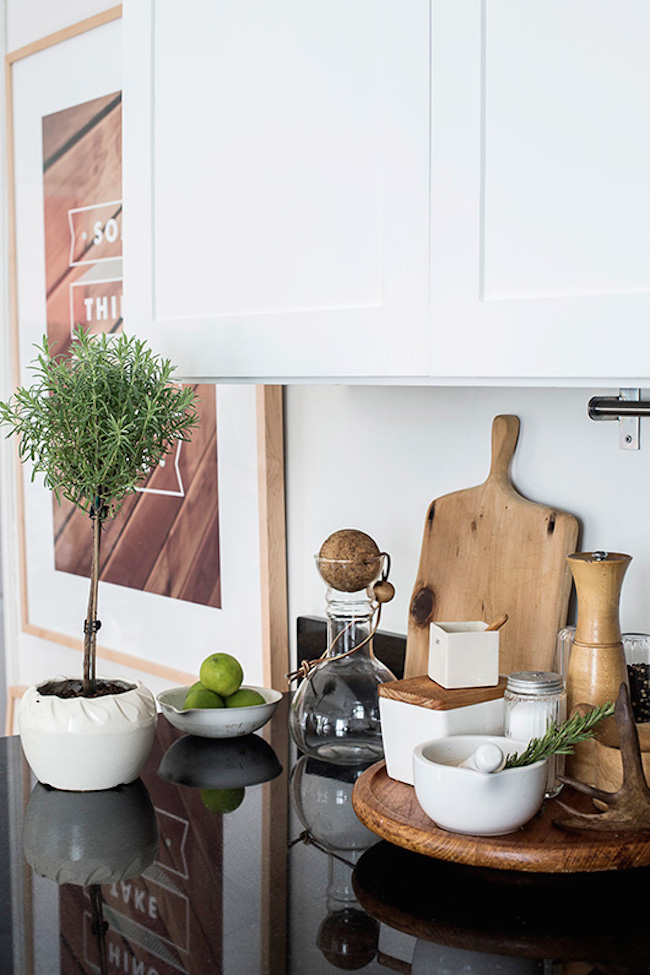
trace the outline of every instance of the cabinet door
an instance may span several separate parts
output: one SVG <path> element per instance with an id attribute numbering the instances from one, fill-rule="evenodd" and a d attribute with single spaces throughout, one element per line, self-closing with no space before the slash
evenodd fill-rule
<path id="1" fill-rule="evenodd" d="M 428 366 L 429 106 L 430 13 L 428 0 L 191 0 L 126 0 L 124 7 L 125 56 L 124 105 L 125 298 L 129 318 L 142 336 L 174 359 L 184 377 L 221 378 L 399 376 L 426 374 Z"/>
<path id="2" fill-rule="evenodd" d="M 650 364 L 650 4 L 642 0 L 435 0 L 432 5 L 432 373 L 462 377 L 648 377 Z"/>

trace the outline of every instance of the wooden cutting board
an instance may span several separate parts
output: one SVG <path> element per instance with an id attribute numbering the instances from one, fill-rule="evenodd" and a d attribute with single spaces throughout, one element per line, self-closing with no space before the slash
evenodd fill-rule
<path id="1" fill-rule="evenodd" d="M 519 435 L 519 418 L 512 415 L 499 415 L 493 420 L 491 470 L 484 484 L 448 494 L 432 502 L 427 513 L 419 570 L 410 604 L 404 677 L 427 674 L 430 621 L 489 620 L 507 612 L 509 620 L 500 630 L 500 673 L 506 674 L 519 670 L 550 670 L 552 666 L 558 631 L 565 625 L 572 579 L 565 558 L 577 549 L 579 525 L 574 515 L 527 499 L 517 492 L 510 478 L 510 468 Z"/>

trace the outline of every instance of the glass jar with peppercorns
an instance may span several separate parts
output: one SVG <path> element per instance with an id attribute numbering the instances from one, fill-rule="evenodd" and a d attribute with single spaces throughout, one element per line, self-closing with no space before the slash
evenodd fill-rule
<path id="1" fill-rule="evenodd" d="M 622 640 L 627 666 L 631 701 L 634 717 L 637 723 L 650 722 L 650 634 L 640 633 L 623 633 Z"/>

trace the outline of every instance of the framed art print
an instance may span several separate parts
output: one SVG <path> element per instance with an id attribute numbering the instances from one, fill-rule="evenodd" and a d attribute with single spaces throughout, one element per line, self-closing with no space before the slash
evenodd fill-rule
<path id="1" fill-rule="evenodd" d="M 281 388 L 234 385 L 196 385 L 200 423 L 190 443 L 182 443 L 127 501 L 117 518 L 107 523 L 102 546 L 98 656 L 179 682 L 195 679 L 202 659 L 219 649 L 240 658 L 247 682 L 275 684 L 288 669 Z M 67 354 L 74 330 L 137 334 L 137 322 L 129 321 L 128 296 L 122 293 L 122 235 L 129 232 L 121 201 L 121 8 L 115 8 L 8 56 L 11 302 L 16 384 L 30 385 L 29 365 L 45 335 L 57 354 Z M 91 530 L 89 518 L 66 501 L 59 505 L 25 466 L 18 494 L 21 553 L 21 611 L 24 631 L 80 650 L 90 562 Z"/>

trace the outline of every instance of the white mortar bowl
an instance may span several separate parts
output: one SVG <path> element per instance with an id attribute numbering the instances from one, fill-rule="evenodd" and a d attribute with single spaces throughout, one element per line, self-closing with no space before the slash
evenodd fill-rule
<path id="1" fill-rule="evenodd" d="M 544 799 L 547 777 L 547 759 L 531 765 L 490 773 L 457 766 L 472 755 L 481 744 L 495 743 L 507 754 L 524 751 L 526 743 L 499 736 L 461 735 L 442 738 L 420 744 L 413 750 L 413 771 L 416 796 L 425 813 L 441 828 L 463 834 L 491 836 L 504 834 L 517 830 L 532 818 L 540 808 Z"/>

